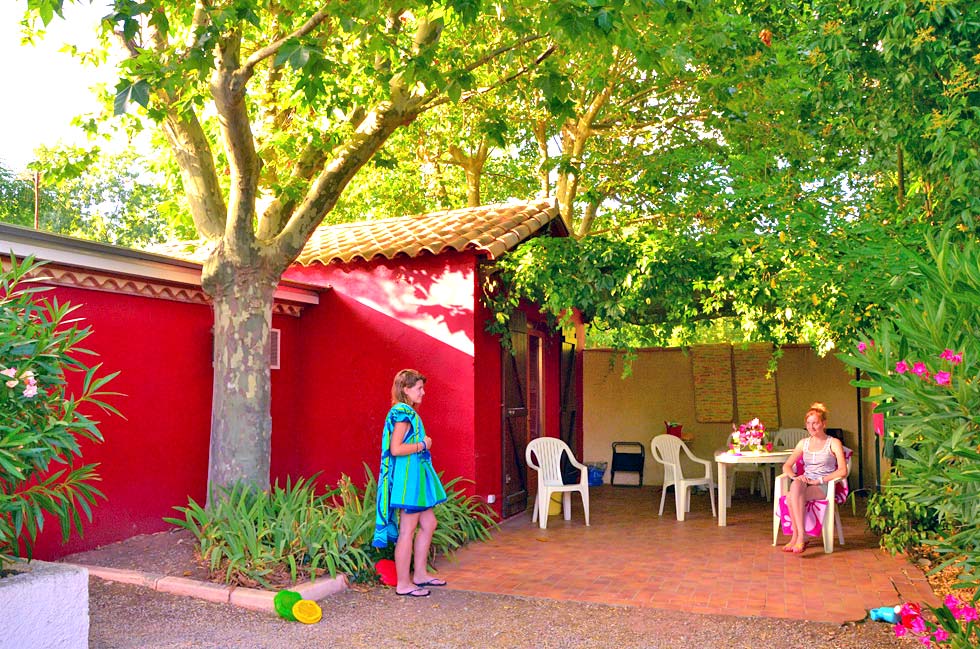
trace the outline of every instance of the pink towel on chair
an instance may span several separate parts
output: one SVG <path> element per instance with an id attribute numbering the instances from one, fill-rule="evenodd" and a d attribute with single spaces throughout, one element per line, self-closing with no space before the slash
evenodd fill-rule
<path id="1" fill-rule="evenodd" d="M 810 500 L 805 504 L 804 515 L 804 532 L 811 536 L 822 536 L 822 522 L 828 506 L 828 500 Z M 782 495 L 779 500 L 780 522 L 783 533 L 787 535 L 792 535 L 792 527 L 790 515 L 785 500 L 786 496 Z M 846 480 L 839 480 L 835 486 L 835 500 L 837 504 L 843 504 L 846 500 L 849 493 L 849 486 Z M 795 467 L 795 473 L 800 476 L 804 471 L 803 460 L 801 456 Z M 845 461 L 850 459 L 852 452 L 849 448 L 843 447 Z"/>

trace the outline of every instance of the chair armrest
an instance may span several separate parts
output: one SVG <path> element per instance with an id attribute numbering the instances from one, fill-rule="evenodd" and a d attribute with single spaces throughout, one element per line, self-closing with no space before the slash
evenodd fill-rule
<path id="1" fill-rule="evenodd" d="M 705 468 L 705 478 L 712 478 L 712 462 L 699 458 L 688 452 L 688 457 L 694 462 L 703 465 Z"/>
<path id="2" fill-rule="evenodd" d="M 784 472 L 775 477 L 774 486 L 774 494 L 773 498 L 774 504 L 778 504 L 778 499 L 788 491 L 788 484 L 792 476 Z"/>
<path id="3" fill-rule="evenodd" d="M 587 472 L 588 466 L 582 463 L 578 462 L 576 458 L 570 454 L 566 454 L 568 457 L 570 462 L 574 467 Z"/>

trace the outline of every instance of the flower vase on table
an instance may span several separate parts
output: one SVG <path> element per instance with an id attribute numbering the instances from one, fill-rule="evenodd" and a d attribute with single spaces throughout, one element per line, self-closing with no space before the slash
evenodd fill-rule
<path id="1" fill-rule="evenodd" d="M 730 438 L 729 447 L 732 454 L 737 455 L 756 455 L 766 452 L 771 451 L 773 446 L 771 442 L 767 440 L 767 435 L 764 425 L 757 417 L 737 427 L 733 426 L 733 431 Z"/>

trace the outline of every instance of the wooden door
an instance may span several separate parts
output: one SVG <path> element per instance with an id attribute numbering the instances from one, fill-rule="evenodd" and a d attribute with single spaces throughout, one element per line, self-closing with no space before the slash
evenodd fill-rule
<path id="1" fill-rule="evenodd" d="M 576 428 L 577 420 L 576 379 L 576 347 L 574 333 L 569 336 L 563 336 L 560 363 L 560 438 L 569 446 L 575 456 L 579 457 L 577 446 Z"/>
<path id="2" fill-rule="evenodd" d="M 528 502 L 527 469 L 525 459 L 525 451 L 528 440 L 527 375 L 528 363 L 527 355 L 528 347 L 526 317 L 519 311 L 512 315 L 510 322 L 511 351 L 502 348 L 502 399 L 501 426 L 503 443 L 502 456 L 502 514 L 504 518 L 526 511 Z"/>

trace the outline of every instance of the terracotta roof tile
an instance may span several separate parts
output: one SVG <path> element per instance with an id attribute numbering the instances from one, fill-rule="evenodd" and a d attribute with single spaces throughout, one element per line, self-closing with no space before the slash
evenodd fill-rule
<path id="1" fill-rule="evenodd" d="M 488 257 L 495 258 L 531 236 L 559 216 L 553 200 L 545 199 L 532 202 L 512 203 L 467 208 L 349 224 L 322 226 L 316 230 L 297 261 L 304 265 L 337 261 L 347 262 L 357 259 L 370 260 L 378 256 L 390 259 L 399 255 L 414 256 L 424 250 L 436 254 L 448 249 L 459 251 L 470 249 L 486 253 Z"/>
<path id="2" fill-rule="evenodd" d="M 336 261 L 347 262 L 357 259 L 370 260 L 376 257 L 391 259 L 400 255 L 414 257 L 422 251 L 438 254 L 448 249 L 457 251 L 474 250 L 484 253 L 493 260 L 522 242 L 559 217 L 557 207 L 551 198 L 531 202 L 509 203 L 459 209 L 370 221 L 324 226 L 317 228 L 297 260 L 302 266 L 318 262 L 326 264 Z M 209 249 L 201 242 L 184 242 L 155 245 L 154 252 L 187 260 L 203 262 Z"/>

